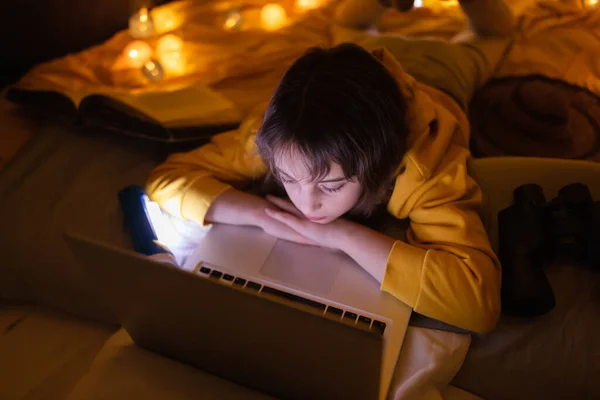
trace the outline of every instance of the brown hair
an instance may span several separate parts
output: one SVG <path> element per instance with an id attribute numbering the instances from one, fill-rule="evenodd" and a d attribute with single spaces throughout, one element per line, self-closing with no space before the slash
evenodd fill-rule
<path id="1" fill-rule="evenodd" d="M 274 164 L 277 157 L 296 152 L 305 160 L 312 179 L 318 180 L 328 175 L 331 162 L 339 163 L 347 179 L 355 177 L 361 183 L 364 191 L 353 212 L 369 216 L 377 204 L 381 203 L 395 179 L 394 174 L 405 153 L 408 128 L 406 121 L 406 102 L 397 81 L 381 63 L 366 50 L 354 44 L 346 43 L 329 49 L 311 48 L 289 68 L 281 80 L 271 99 L 256 138 L 258 152 L 268 166 L 272 177 L 279 182 Z"/>

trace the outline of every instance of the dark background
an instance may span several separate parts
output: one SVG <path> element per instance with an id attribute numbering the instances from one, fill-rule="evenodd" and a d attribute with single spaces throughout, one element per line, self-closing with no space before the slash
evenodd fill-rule
<path id="1" fill-rule="evenodd" d="M 33 66 L 41 62 L 82 50 L 93 45 L 98 44 L 109 38 L 119 30 L 126 28 L 130 15 L 143 6 L 152 6 L 167 2 L 169 0 L 0 0 L 0 89 L 19 78 Z"/>

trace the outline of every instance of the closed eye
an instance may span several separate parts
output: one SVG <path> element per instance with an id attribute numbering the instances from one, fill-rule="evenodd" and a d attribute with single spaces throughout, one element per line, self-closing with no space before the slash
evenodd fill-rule
<path id="1" fill-rule="evenodd" d="M 331 188 L 323 186 L 322 189 L 326 191 L 326 192 L 333 193 L 337 192 L 341 190 L 345 184 L 343 184 L 336 187 L 332 188 Z"/>
<path id="2" fill-rule="evenodd" d="M 282 183 L 290 184 L 295 183 L 295 181 L 287 179 L 283 177 L 281 177 L 279 178 Z"/>

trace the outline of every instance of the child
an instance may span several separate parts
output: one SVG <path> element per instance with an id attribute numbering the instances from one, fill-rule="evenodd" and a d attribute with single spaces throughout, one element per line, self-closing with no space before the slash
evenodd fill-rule
<path id="1" fill-rule="evenodd" d="M 345 252 L 382 284 L 382 288 L 424 315 L 473 332 L 487 332 L 495 328 L 500 312 L 500 265 L 491 248 L 479 215 L 481 192 L 467 172 L 469 128 L 464 110 L 473 91 L 490 69 L 478 46 L 394 37 L 374 37 L 357 44 L 342 44 L 330 49 L 312 49 L 294 63 L 281 80 L 265 112 L 251 114 L 238 130 L 215 136 L 211 143 L 185 154 L 175 154 L 151 173 L 147 188 L 148 195 L 168 212 L 178 217 L 204 224 L 213 222 L 257 226 L 279 238 L 306 244 L 325 246 Z M 501 0 L 464 0 L 461 4 L 476 32 L 481 35 L 506 35 L 512 27 L 512 17 Z M 349 215 L 369 215 L 381 203 L 394 218 L 411 220 L 405 241 L 399 241 L 343 217 Z M 250 181 L 270 176 L 284 188 L 290 200 L 272 196 L 265 199 L 238 190 Z M 496 18 L 497 33 L 478 29 L 487 11 Z"/>

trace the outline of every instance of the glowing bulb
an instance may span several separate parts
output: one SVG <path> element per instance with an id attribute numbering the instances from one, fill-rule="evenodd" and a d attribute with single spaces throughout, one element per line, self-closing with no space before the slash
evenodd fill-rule
<path id="1" fill-rule="evenodd" d="M 185 61 L 183 57 L 180 53 L 168 53 L 160 57 L 161 64 L 165 67 L 164 68 L 169 74 L 180 75 L 184 74 L 185 70 Z"/>
<path id="2" fill-rule="evenodd" d="M 261 10 L 260 18 L 264 28 L 268 30 L 275 30 L 281 27 L 285 24 L 287 17 L 285 9 L 281 5 L 273 3 L 271 3 L 264 6 Z"/>
<path id="3" fill-rule="evenodd" d="M 585 5 L 591 7 L 598 6 L 599 4 L 599 0 L 584 0 Z"/>
<path id="4" fill-rule="evenodd" d="M 129 19 L 129 32 L 132 37 L 139 39 L 144 39 L 150 37 L 154 32 L 154 26 L 152 18 L 149 16 L 147 8 L 142 8 Z"/>
<path id="5" fill-rule="evenodd" d="M 151 11 L 151 17 L 153 21 L 154 25 L 154 29 L 156 33 L 160 34 L 168 32 L 176 29 L 180 27 L 182 23 L 181 19 L 176 13 L 169 9 L 160 7 Z"/>
<path id="6" fill-rule="evenodd" d="M 183 42 L 180 38 L 173 34 L 169 34 L 164 36 L 158 41 L 157 46 L 157 52 L 160 54 L 176 52 L 180 52 L 183 47 Z"/>
<path id="7" fill-rule="evenodd" d="M 300 10 L 305 11 L 317 8 L 320 6 L 319 1 L 320 0 L 297 0 L 296 5 L 296 7 Z"/>
<path id="8" fill-rule="evenodd" d="M 151 58 L 152 54 L 152 49 L 148 43 L 138 40 L 137 40 L 129 43 L 125 48 L 124 53 L 126 56 L 126 66 L 132 68 L 138 68 L 142 66 Z"/>
<path id="9" fill-rule="evenodd" d="M 164 71 L 160 63 L 156 60 L 150 60 L 142 67 L 142 71 L 148 80 L 155 82 L 160 81 L 164 75 Z"/>
<path id="10" fill-rule="evenodd" d="M 224 28 L 227 30 L 235 30 L 241 27 L 242 20 L 242 16 L 239 10 L 231 10 L 227 15 L 227 17 L 224 24 Z"/>
<path id="11" fill-rule="evenodd" d="M 459 3 L 458 4 L 458 0 L 445 0 L 441 1 L 441 6 L 444 7 L 458 7 Z"/>
<path id="12" fill-rule="evenodd" d="M 185 64 L 182 53 L 183 45 L 183 41 L 178 37 L 172 34 L 168 34 L 161 38 L 157 44 L 157 52 L 159 60 L 169 74 L 183 74 L 185 69 Z"/>

